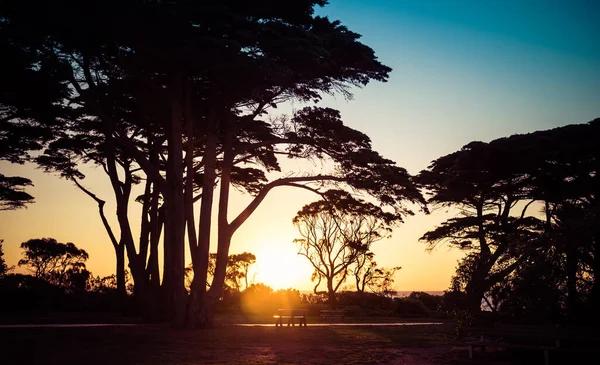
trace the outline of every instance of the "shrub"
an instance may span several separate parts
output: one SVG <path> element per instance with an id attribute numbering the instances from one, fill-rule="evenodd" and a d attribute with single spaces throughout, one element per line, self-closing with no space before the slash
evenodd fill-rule
<path id="1" fill-rule="evenodd" d="M 429 309 L 425 306 L 423 302 L 417 299 L 405 298 L 395 298 L 394 301 L 394 313 L 399 316 L 416 317 L 425 317 L 430 315 Z"/>

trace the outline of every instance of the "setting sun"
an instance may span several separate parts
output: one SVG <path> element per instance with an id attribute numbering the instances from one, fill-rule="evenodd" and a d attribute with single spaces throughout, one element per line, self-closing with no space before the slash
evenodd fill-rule
<path id="1" fill-rule="evenodd" d="M 293 288 L 305 288 L 307 285 L 307 272 L 310 278 L 311 268 L 309 261 L 298 255 L 290 257 L 290 252 L 289 248 L 279 248 L 275 245 L 265 245 L 266 249 L 262 248 L 256 252 L 257 259 L 256 263 L 253 267 L 248 279 L 254 283 L 263 283 L 269 286 L 275 290 Z M 291 242 L 290 246 L 295 249 Z"/>

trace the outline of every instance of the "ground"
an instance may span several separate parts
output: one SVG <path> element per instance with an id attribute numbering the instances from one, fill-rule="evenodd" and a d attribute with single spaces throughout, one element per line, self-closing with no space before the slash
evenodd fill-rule
<path id="1" fill-rule="evenodd" d="M 370 364 L 415 365 L 451 364 L 454 359 L 466 357 L 466 349 L 453 339 L 454 325 L 378 326 L 311 326 L 306 327 L 290 327 L 221 325 L 209 330 L 183 331 L 162 326 L 100 327 L 68 328 L 0 328 L 0 364 L 83 364 L 87 365 L 104 364 L 134 364 L 147 365 L 164 364 L 175 365 L 220 364 Z"/>

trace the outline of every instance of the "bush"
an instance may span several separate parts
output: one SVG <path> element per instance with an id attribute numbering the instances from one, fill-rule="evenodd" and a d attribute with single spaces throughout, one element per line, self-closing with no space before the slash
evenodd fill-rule
<path id="1" fill-rule="evenodd" d="M 373 293 L 360 292 L 356 291 L 343 291 L 338 294 L 338 302 L 340 306 L 359 306 L 365 308 L 377 308 L 392 309 L 393 305 L 393 301 L 391 298 L 383 297 Z"/>
<path id="2" fill-rule="evenodd" d="M 466 293 L 458 291 L 447 291 L 442 295 L 440 304 L 438 310 L 445 313 L 450 314 L 454 314 L 458 312 L 465 311 L 468 309 L 468 304 L 467 297 Z"/>
<path id="3" fill-rule="evenodd" d="M 408 297 L 408 298 L 412 299 L 419 300 L 431 311 L 438 311 L 443 299 L 441 295 L 434 295 L 424 292 L 411 292 Z"/>
<path id="4" fill-rule="evenodd" d="M 426 317 L 431 315 L 430 311 L 424 304 L 421 300 L 408 298 L 395 298 L 394 301 L 394 313 L 397 315 L 407 317 Z"/>

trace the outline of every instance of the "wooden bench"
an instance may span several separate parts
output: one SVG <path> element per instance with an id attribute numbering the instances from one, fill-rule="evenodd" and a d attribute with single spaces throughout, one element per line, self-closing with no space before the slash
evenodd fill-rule
<path id="1" fill-rule="evenodd" d="M 585 342 L 587 346 L 591 343 L 598 344 L 599 332 L 585 329 L 565 328 L 542 326 L 512 326 L 501 325 L 489 328 L 471 328 L 461 329 L 461 332 L 475 334 L 479 337 L 477 340 L 468 340 L 464 343 L 468 346 L 469 358 L 473 359 L 473 353 L 475 348 L 480 348 L 482 353 L 485 353 L 486 348 L 497 348 L 516 349 L 542 351 L 545 365 L 549 365 L 549 352 L 566 352 L 591 353 L 600 352 L 600 348 L 596 347 L 590 347 L 580 346 Z M 567 346 L 563 346 L 566 342 Z"/>
<path id="2" fill-rule="evenodd" d="M 294 320 L 299 318 L 299 326 L 307 326 L 306 317 L 306 310 L 296 309 L 278 309 L 278 314 L 273 316 L 276 320 L 275 326 L 283 326 L 283 318 L 288 319 L 288 326 L 295 326 Z"/>

